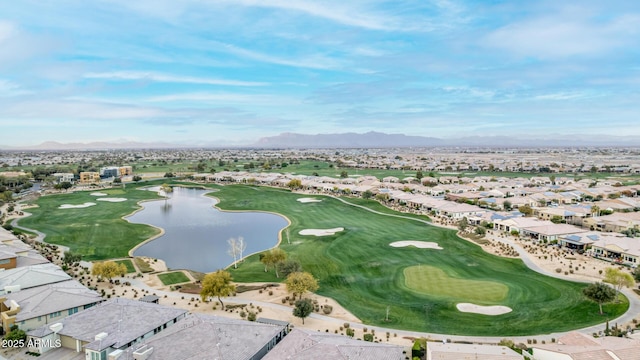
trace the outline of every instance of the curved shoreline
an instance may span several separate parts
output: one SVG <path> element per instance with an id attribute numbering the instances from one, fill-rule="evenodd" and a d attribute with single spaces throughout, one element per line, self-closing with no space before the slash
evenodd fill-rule
<path id="1" fill-rule="evenodd" d="M 203 186 L 191 185 L 175 185 L 173 186 L 191 189 L 198 189 L 208 191 L 200 196 L 211 198 L 214 200 L 214 204 L 211 206 L 221 212 L 236 213 L 263 213 L 275 215 L 285 219 L 287 221 L 287 225 L 280 229 L 278 233 L 278 240 L 275 245 L 267 249 L 253 252 L 246 255 L 236 261 L 238 263 L 250 256 L 278 247 L 282 242 L 282 232 L 290 226 L 291 222 L 289 218 L 281 214 L 275 212 L 256 210 L 245 211 L 243 210 L 227 210 L 219 208 L 217 205 L 221 200 L 217 197 L 209 195 L 219 190 L 215 189 L 210 189 Z M 120 218 L 132 224 L 143 224 L 159 230 L 161 232 L 153 236 L 136 245 L 127 252 L 130 257 L 135 257 L 133 254 L 137 249 L 150 242 L 157 239 L 165 234 L 165 230 L 163 228 L 147 223 L 131 223 L 126 217 L 132 216 L 138 212 L 144 210 L 142 203 L 146 202 L 164 200 L 162 199 L 149 199 L 145 200 L 142 200 L 137 203 L 140 207 L 129 214 Z M 234 265 L 234 261 L 229 264 L 222 269 L 227 269 Z M 150 191 L 142 188 L 140 190 Z"/>
<path id="2" fill-rule="evenodd" d="M 244 259 L 259 253 L 279 247 L 282 242 L 282 232 L 290 227 L 292 223 L 290 219 L 286 216 L 282 214 L 274 212 L 269 211 L 253 210 L 248 211 L 242 210 L 231 210 L 221 209 L 216 205 L 222 201 L 218 197 L 207 195 L 216 191 L 212 191 L 207 193 L 203 194 L 203 196 L 207 196 L 217 200 L 217 203 L 213 204 L 213 207 L 222 212 L 235 213 L 245 213 L 249 212 L 262 213 L 270 214 L 279 216 L 283 218 L 287 221 L 287 225 L 281 229 L 278 233 L 278 239 L 277 243 L 273 246 L 267 249 L 250 253 L 244 256 L 235 263 L 241 262 Z M 234 265 L 233 261 L 232 263 L 224 268 L 225 270 Z"/>

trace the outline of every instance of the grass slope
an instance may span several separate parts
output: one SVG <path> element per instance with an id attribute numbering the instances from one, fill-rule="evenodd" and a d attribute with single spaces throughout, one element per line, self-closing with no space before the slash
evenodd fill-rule
<path id="1" fill-rule="evenodd" d="M 326 197 L 320 202 L 302 204 L 296 201 L 301 195 L 279 189 L 235 185 L 220 187 L 215 194 L 221 201 L 217 206 L 226 210 L 257 210 L 277 212 L 288 217 L 292 223 L 284 233 L 281 248 L 298 261 L 320 281 L 319 293 L 334 298 L 366 323 L 397 328 L 440 333 L 497 336 L 534 334 L 570 330 L 602 322 L 607 318 L 598 315 L 598 307 L 583 296 L 581 291 L 586 285 L 543 276 L 528 269 L 520 260 L 500 258 L 486 253 L 478 246 L 457 237 L 454 231 L 427 225 L 421 222 L 379 215 L 342 203 L 336 199 Z M 455 304 L 463 299 L 416 292 L 406 286 L 405 268 L 419 265 L 433 266 L 457 278 L 472 281 L 497 282 L 509 288 L 508 295 L 501 303 L 514 309 L 511 313 L 493 317 L 456 311 Z M 266 274 L 257 254 L 249 257 L 237 270 L 230 269 L 235 280 L 240 282 L 277 281 L 272 270 Z M 411 248 L 391 248 L 388 243 L 410 239 L 436 242 L 445 249 L 437 251 Z M 344 227 L 345 231 L 329 237 L 298 236 L 298 231 L 309 228 L 329 228 Z M 629 307 L 626 301 L 619 304 L 609 304 L 604 307 L 609 319 L 622 314 Z M 384 321 L 386 306 L 391 306 L 391 322 Z"/>
<path id="2" fill-rule="evenodd" d="M 158 233 L 157 229 L 146 225 L 129 223 L 121 218 L 140 208 L 136 203 L 142 200 L 159 199 L 156 193 L 148 191 L 137 190 L 136 186 L 131 185 L 124 189 L 100 190 L 111 196 L 127 198 L 127 201 L 114 203 L 103 201 L 97 201 L 98 197 L 90 195 L 91 191 L 45 196 L 37 200 L 38 208 L 28 209 L 32 216 L 20 220 L 19 225 L 29 228 L 36 229 L 48 235 L 44 241 L 69 247 L 75 252 L 82 254 L 84 259 L 88 261 L 127 257 L 128 251 L 136 245 Z M 58 209 L 59 205 L 66 204 L 82 204 L 86 202 L 92 202 L 97 204 L 91 207 L 74 209 Z"/>
<path id="3" fill-rule="evenodd" d="M 159 274 L 158 277 L 162 282 L 165 285 L 171 285 L 179 283 L 189 282 L 190 280 L 184 273 L 180 271 L 175 271 L 177 272 L 174 272 Z"/>
<path id="4" fill-rule="evenodd" d="M 133 261 L 126 259 L 128 260 L 116 260 L 115 262 L 118 264 L 123 264 L 125 265 L 127 269 L 127 273 L 135 273 L 136 271 L 136 270 L 132 262 Z"/>

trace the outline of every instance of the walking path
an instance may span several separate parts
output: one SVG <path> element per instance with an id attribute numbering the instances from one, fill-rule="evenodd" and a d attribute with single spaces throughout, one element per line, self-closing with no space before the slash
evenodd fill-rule
<path id="1" fill-rule="evenodd" d="M 372 329 L 381 334 L 387 332 L 396 334 L 400 337 L 424 337 L 437 340 L 470 341 L 484 343 L 496 343 L 507 336 L 498 337 L 464 336 L 408 331 L 361 324 L 359 323 L 349 322 L 351 327 L 361 330 L 365 328 Z M 519 254 L 524 263 L 533 270 L 541 274 L 565 280 L 576 281 L 581 280 L 568 279 L 562 275 L 550 272 L 540 267 L 531 259 L 531 255 L 519 245 L 507 238 L 492 237 L 497 241 L 512 246 Z M 630 304 L 629 310 L 619 318 L 610 320 L 612 326 L 617 323 L 621 325 L 629 322 L 640 313 L 640 297 L 625 288 L 622 292 L 628 297 Z M 120 278 L 121 280 L 130 282 L 134 287 L 152 292 L 162 297 L 167 296 L 167 298 L 179 299 L 186 295 L 183 293 L 159 290 L 148 285 L 141 279 Z M 239 304 L 252 304 L 280 311 L 291 312 L 291 307 L 274 303 L 254 300 L 236 296 L 226 298 L 224 300 Z M 405 219 L 415 221 L 434 226 L 439 226 L 429 221 L 407 216 L 386 213 L 374 210 L 362 205 L 354 204 L 341 198 L 330 196 L 343 203 L 352 206 L 380 215 Z M 569 332 L 524 336 L 508 337 L 516 342 L 526 343 L 528 339 L 548 340 L 559 337 Z M 311 313 L 310 318 L 341 325 L 349 321 L 315 313 Z M 37 233 L 36 241 L 43 241 L 46 236 L 44 233 L 17 225 L 17 219 L 13 219 L 12 225 L 17 228 Z M 605 323 L 577 330 L 584 333 L 590 334 L 604 330 Z"/>

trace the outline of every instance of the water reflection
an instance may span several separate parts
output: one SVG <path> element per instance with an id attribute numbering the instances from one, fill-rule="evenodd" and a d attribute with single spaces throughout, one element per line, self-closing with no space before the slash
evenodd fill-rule
<path id="1" fill-rule="evenodd" d="M 140 247 L 134 252 L 134 256 L 146 256 L 163 259 L 170 268 L 182 268 L 205 272 L 210 272 L 230 265 L 234 258 L 228 254 L 228 238 L 243 236 L 247 246 L 244 255 L 272 248 L 277 242 L 278 232 L 288 224 L 283 217 L 273 214 L 250 212 L 222 212 L 213 207 L 215 200 L 204 195 L 207 191 L 198 189 L 182 188 L 175 188 L 171 199 L 143 203 L 144 209 L 127 218 L 130 222 L 150 224 L 165 229 L 164 235 Z"/>

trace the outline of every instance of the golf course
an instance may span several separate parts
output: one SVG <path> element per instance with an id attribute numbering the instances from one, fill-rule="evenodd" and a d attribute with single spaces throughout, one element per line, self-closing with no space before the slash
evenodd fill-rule
<path id="1" fill-rule="evenodd" d="M 375 201 L 344 198 L 348 202 L 381 212 L 375 213 L 331 197 L 296 194 L 284 189 L 238 185 L 206 185 L 216 191 L 209 194 L 219 199 L 218 208 L 230 211 L 268 211 L 286 216 L 292 222 L 282 233 L 281 248 L 318 279 L 320 287 L 316 293 L 333 298 L 367 324 L 400 329 L 447 334 L 487 336 L 527 335 L 564 331 L 601 323 L 624 313 L 628 307 L 627 300 L 603 305 L 606 315 L 599 315 L 597 304 L 586 299 L 581 290 L 587 285 L 544 276 L 527 268 L 521 260 L 498 257 L 485 252 L 477 245 L 459 238 L 454 231 L 429 225 L 428 218 L 416 215 L 406 216 L 383 207 Z M 89 191 L 41 197 L 36 203 L 40 207 L 29 210 L 33 215 L 20 221 L 20 225 L 47 233 L 46 241 L 67 246 L 83 255 L 88 260 L 124 257 L 133 246 L 157 234 L 158 230 L 149 226 L 131 224 L 121 218 L 136 210 L 138 201 L 160 198 L 155 193 L 136 189 L 137 185 L 132 184 L 123 189 L 102 191 L 110 196 L 128 200 L 119 202 L 105 202 L 81 208 L 60 208 L 61 205 L 97 203 Z M 266 273 L 257 253 L 248 257 L 237 269 L 228 268 L 236 282 L 280 281 L 272 270 Z M 461 302 L 481 306 L 501 306 L 511 308 L 510 312 L 498 316 L 459 311 L 456 306 Z M 438 244 L 430 247 L 403 246 L 397 247 L 389 244 L 404 241 L 419 241 Z M 307 235 L 309 229 L 324 230 L 343 228 L 323 236 Z M 297 201 L 301 198 L 314 198 L 322 201 Z M 388 306 L 389 318 L 385 319 Z"/>

